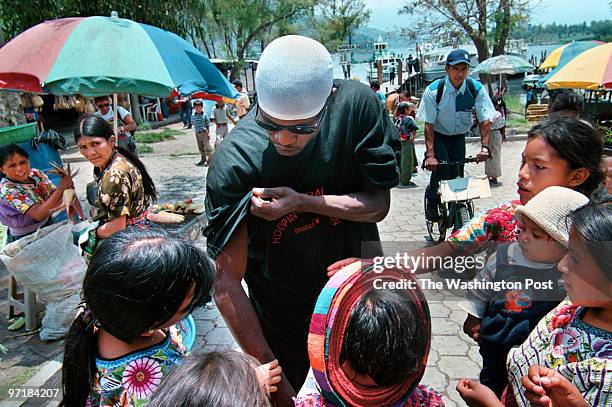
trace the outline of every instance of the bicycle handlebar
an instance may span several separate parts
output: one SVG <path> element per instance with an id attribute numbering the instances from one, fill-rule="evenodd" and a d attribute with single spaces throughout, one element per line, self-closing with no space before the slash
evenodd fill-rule
<path id="1" fill-rule="evenodd" d="M 454 165 L 459 165 L 467 163 L 471 163 L 478 162 L 478 157 L 467 157 L 463 160 L 456 161 L 454 162 L 438 161 L 438 165 L 445 165 L 449 166 Z"/>
<path id="2" fill-rule="evenodd" d="M 478 162 L 478 157 L 466 157 L 465 159 L 458 161 L 454 162 L 438 161 L 438 166 L 448 166 L 461 165 L 467 163 L 471 163 Z M 425 160 L 423 160 L 421 166 L 424 170 L 425 168 Z"/>

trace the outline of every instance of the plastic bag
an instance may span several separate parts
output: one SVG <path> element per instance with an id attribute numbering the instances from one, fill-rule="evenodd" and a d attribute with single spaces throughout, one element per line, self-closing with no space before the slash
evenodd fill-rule
<path id="1" fill-rule="evenodd" d="M 66 309 L 74 300 L 68 298 L 76 296 L 80 293 L 86 268 L 85 260 L 80 256 L 78 247 L 74 243 L 72 231 L 73 225 L 68 220 L 42 228 L 35 233 L 22 238 L 6 246 L 0 253 L 0 259 L 20 285 L 33 291 L 41 301 L 47 305 L 46 315 L 43 321 L 42 332 L 49 331 L 58 332 L 62 326 L 66 333 L 74 315 L 74 307 Z M 45 325 L 51 323 L 52 327 Z"/>

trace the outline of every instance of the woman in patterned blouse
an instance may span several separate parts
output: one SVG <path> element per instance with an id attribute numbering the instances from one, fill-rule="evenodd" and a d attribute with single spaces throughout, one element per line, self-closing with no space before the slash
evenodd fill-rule
<path id="1" fill-rule="evenodd" d="M 0 192 L 0 221 L 9 228 L 9 242 L 14 241 L 31 233 L 51 222 L 50 213 L 62 203 L 63 190 L 74 188 L 72 180 L 69 176 L 62 177 L 57 188 L 42 171 L 30 167 L 29 158 L 27 152 L 15 144 L 10 144 L 0 147 L 0 167 L 1 171 Z"/>
<path id="2" fill-rule="evenodd" d="M 149 205 L 154 202 L 157 196 L 156 188 L 143 163 L 131 153 L 116 145 L 116 140 L 111 126 L 104 120 L 95 116 L 89 116 L 82 119 L 74 132 L 81 154 L 94 165 L 94 172 L 98 185 L 98 189 L 93 220 L 101 222 L 96 234 L 98 239 L 104 239 L 130 225 L 135 225 L 146 221 L 146 212 Z"/>

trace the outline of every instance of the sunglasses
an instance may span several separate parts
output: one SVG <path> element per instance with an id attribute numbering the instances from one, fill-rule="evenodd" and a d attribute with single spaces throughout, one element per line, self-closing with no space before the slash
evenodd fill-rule
<path id="1" fill-rule="evenodd" d="M 110 106 L 110 103 L 105 103 L 103 104 L 97 104 L 95 105 L 99 108 L 107 107 Z"/>
<path id="2" fill-rule="evenodd" d="M 328 105 L 329 98 L 325 104 L 321 111 L 318 115 L 319 116 L 316 124 L 312 125 L 298 125 L 284 126 L 269 122 L 264 119 L 260 114 L 259 106 L 257 103 L 256 108 L 255 121 L 257 125 L 268 131 L 277 133 L 283 131 L 287 131 L 294 134 L 301 135 L 309 135 L 314 133 L 319 130 Z"/>

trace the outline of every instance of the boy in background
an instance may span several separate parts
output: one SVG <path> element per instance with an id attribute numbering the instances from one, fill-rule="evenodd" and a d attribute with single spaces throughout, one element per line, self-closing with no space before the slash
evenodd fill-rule
<path id="1" fill-rule="evenodd" d="M 203 102 L 200 100 L 196 100 L 193 105 L 194 107 L 191 118 L 191 122 L 194 129 L 199 152 L 201 155 L 201 159 L 195 166 L 207 166 L 210 162 L 212 150 L 210 144 L 209 127 L 210 121 L 203 109 Z"/>

